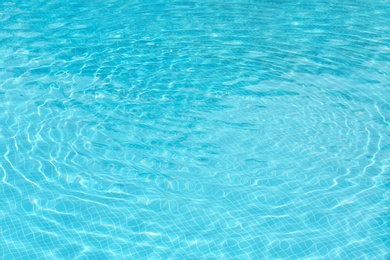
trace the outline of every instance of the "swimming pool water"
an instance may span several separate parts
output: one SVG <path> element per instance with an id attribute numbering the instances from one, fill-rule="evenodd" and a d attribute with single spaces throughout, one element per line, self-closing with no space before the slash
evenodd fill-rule
<path id="1" fill-rule="evenodd" d="M 389 259 L 390 237 L 389 200 L 390 138 L 390 1 L 256 1 L 216 2 L 88 1 L 54 1 L 12 1 L 0 4 L 0 259 Z"/>

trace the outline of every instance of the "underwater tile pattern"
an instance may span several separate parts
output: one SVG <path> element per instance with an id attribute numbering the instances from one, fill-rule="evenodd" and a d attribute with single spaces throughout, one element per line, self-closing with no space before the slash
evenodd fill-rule
<path id="1" fill-rule="evenodd" d="M 0 259 L 347 259 L 390 260 L 389 176 L 390 164 L 390 1 L 274 1 L 168 2 L 107 0 L 83 1 L 31 1 L 0 1 Z"/>

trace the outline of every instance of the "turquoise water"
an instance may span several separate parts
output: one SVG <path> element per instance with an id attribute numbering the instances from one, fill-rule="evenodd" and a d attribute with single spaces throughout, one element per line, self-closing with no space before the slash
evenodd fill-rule
<path id="1" fill-rule="evenodd" d="M 390 1 L 329 1 L 175 2 L 79 1 L 15 1 L 0 4 L 0 259 L 390 259 L 390 238 L 389 197 L 390 143 Z"/>

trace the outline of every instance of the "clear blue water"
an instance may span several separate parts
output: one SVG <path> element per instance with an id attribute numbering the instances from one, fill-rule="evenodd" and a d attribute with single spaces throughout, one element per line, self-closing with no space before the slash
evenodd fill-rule
<path id="1" fill-rule="evenodd" d="M 0 259 L 377 259 L 390 259 L 389 175 L 390 165 L 390 1 L 311 1 L 201 2 L 139 3 L 127 1 L 1 1 L 0 10 Z"/>

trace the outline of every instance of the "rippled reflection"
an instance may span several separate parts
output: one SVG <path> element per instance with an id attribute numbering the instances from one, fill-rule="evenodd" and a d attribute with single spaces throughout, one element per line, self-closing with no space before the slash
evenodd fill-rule
<path id="1" fill-rule="evenodd" d="M 56 1 L 2 2 L 0 13 L 0 254 L 5 259 L 376 259 L 389 259 L 388 191 L 390 147 L 390 55 L 390 3 L 386 1 L 330 1 L 270 1 L 219 3 L 174 2 L 170 4 L 99 1 Z"/>

